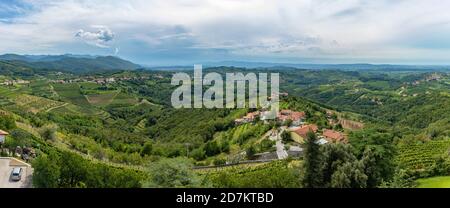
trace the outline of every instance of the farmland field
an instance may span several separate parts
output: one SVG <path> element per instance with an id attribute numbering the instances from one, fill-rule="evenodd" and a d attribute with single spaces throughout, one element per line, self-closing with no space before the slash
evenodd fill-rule
<path id="1" fill-rule="evenodd" d="M 129 105 L 133 105 L 138 103 L 138 101 L 135 97 L 128 95 L 124 93 L 118 93 L 114 98 L 110 104 L 113 105 L 125 105 L 125 106 Z"/>
<path id="2" fill-rule="evenodd" d="M 86 95 L 86 98 L 90 104 L 97 106 L 102 106 L 110 104 L 118 93 L 117 91 L 108 91 L 97 94 L 92 94 Z"/>
<path id="3" fill-rule="evenodd" d="M 440 176 L 438 177 L 434 177 L 430 178 L 420 179 L 416 181 L 418 184 L 417 188 L 450 188 L 450 176 Z"/>
<path id="4" fill-rule="evenodd" d="M 15 105 L 12 105 L 7 107 L 8 109 L 12 109 L 12 108 L 29 112 L 36 113 L 50 109 L 59 106 L 63 105 L 63 103 L 61 102 L 56 101 L 40 97 L 29 95 L 18 95 L 14 101 Z"/>
<path id="5" fill-rule="evenodd" d="M 85 96 L 81 94 L 80 89 L 78 84 L 52 84 L 52 85 L 57 93 L 62 99 L 74 104 L 81 106 L 90 106 L 90 105 Z"/>
<path id="6" fill-rule="evenodd" d="M 396 161 L 406 168 L 415 170 L 418 169 L 422 169 L 427 168 L 435 164 L 437 158 L 447 152 L 450 148 L 450 139 L 443 140 L 439 140 L 426 142 L 422 144 L 405 145 L 399 148 L 399 154 Z"/>

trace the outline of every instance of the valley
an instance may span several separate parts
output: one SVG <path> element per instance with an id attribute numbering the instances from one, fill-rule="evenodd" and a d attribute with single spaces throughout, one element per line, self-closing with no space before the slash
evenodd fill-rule
<path id="1" fill-rule="evenodd" d="M 171 93 L 177 87 L 169 84 L 174 71 L 166 70 L 75 70 L 44 69 L 12 60 L 3 60 L 0 65 L 0 129 L 9 132 L 1 150 L 2 156 L 18 157 L 31 163 L 34 169 L 33 186 L 38 187 L 362 187 L 416 187 L 415 180 L 429 177 L 450 175 L 450 76 L 448 72 L 434 71 L 311 70 L 307 69 L 270 67 L 250 69 L 230 67 L 214 67 L 204 70 L 221 74 L 246 71 L 280 73 L 281 111 L 275 120 L 265 120 L 263 114 L 265 109 L 175 109 L 170 104 Z M 322 174 L 321 181 L 310 180 L 311 173 Z M 32 149 L 36 155 L 26 154 L 24 149 Z"/>

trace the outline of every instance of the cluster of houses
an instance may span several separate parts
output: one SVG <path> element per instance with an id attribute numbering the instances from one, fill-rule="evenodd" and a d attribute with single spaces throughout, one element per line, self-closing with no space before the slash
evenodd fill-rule
<path id="1" fill-rule="evenodd" d="M 304 143 L 304 142 L 307 137 L 308 132 L 312 132 L 318 135 L 318 144 L 337 143 L 346 143 L 348 142 L 347 137 L 344 133 L 337 131 L 329 129 L 323 129 L 321 134 L 317 134 L 319 133 L 319 129 L 317 125 L 313 124 L 308 124 L 295 128 L 291 129 L 291 138 L 295 141 L 299 143 Z"/>
<path id="2" fill-rule="evenodd" d="M 305 112 L 300 112 L 289 110 L 282 110 L 277 113 L 277 115 L 275 119 L 277 122 L 283 123 L 288 121 L 288 120 L 292 121 L 292 125 L 293 125 L 297 126 L 302 124 L 302 122 L 306 115 Z M 235 119 L 235 124 L 238 125 L 245 123 L 250 123 L 255 121 L 258 119 L 266 121 L 267 120 L 274 120 L 268 116 L 267 115 L 271 113 L 268 111 L 256 111 L 254 112 L 250 112 L 246 115 L 241 118 Z"/>
<path id="3" fill-rule="evenodd" d="M 329 129 L 324 129 L 319 132 L 319 127 L 314 124 L 306 124 L 304 121 L 306 115 L 304 111 L 299 112 L 290 110 L 282 110 L 277 113 L 275 120 L 278 122 L 285 124 L 287 121 L 291 121 L 289 131 L 293 140 L 298 143 L 303 143 L 307 137 L 308 132 L 312 132 L 318 135 L 318 143 L 321 144 L 340 142 L 347 143 L 347 137 L 344 133 L 337 131 Z M 264 120 L 266 111 L 254 111 L 247 114 L 241 118 L 235 120 L 235 124 L 238 125 L 245 123 L 250 123 L 256 121 L 257 119 Z"/>
<path id="4" fill-rule="evenodd" d="M 423 82 L 425 82 L 438 81 L 442 79 L 442 75 L 441 75 L 438 73 L 434 73 L 421 80 L 417 80 L 410 83 L 404 83 L 406 84 L 410 84 L 414 86 L 421 84 Z"/>
<path id="5" fill-rule="evenodd" d="M 23 80 L 19 79 L 20 80 L 5 80 L 4 82 L 0 83 L 2 85 L 12 86 L 18 84 L 28 84 L 31 82 L 27 80 Z"/>
<path id="6" fill-rule="evenodd" d="M 145 76 L 137 77 L 94 77 L 88 76 L 88 77 L 72 79 L 68 80 L 62 80 L 64 79 L 57 80 L 53 80 L 49 82 L 55 83 L 64 84 L 82 82 L 89 82 L 99 84 L 106 84 L 113 83 L 119 81 L 138 80 L 148 79 L 149 78 Z"/>

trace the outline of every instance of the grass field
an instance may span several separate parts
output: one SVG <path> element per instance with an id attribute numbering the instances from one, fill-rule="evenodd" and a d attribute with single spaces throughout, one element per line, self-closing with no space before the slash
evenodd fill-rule
<path id="1" fill-rule="evenodd" d="M 13 98 L 14 104 L 6 107 L 6 109 L 23 111 L 35 113 L 48 110 L 64 104 L 64 103 L 48 99 L 30 95 L 20 94 L 22 95 L 18 95 L 14 100 Z"/>
<path id="2" fill-rule="evenodd" d="M 54 88 L 57 93 L 62 99 L 66 101 L 83 107 L 87 107 L 91 105 L 89 103 L 87 100 L 84 95 L 81 94 L 78 84 L 52 84 Z"/>
<path id="3" fill-rule="evenodd" d="M 125 106 L 134 105 L 138 103 L 138 100 L 134 97 L 121 92 L 116 95 L 110 104 L 113 105 L 123 105 Z"/>
<path id="4" fill-rule="evenodd" d="M 436 177 L 421 179 L 419 179 L 416 181 L 418 184 L 417 188 L 450 188 L 450 176 L 438 176 L 440 177 Z"/>
<path id="5" fill-rule="evenodd" d="M 104 106 L 110 104 L 118 93 L 117 91 L 106 91 L 108 92 L 103 92 L 99 94 L 92 94 L 86 95 L 86 97 L 89 103 L 96 106 Z"/>

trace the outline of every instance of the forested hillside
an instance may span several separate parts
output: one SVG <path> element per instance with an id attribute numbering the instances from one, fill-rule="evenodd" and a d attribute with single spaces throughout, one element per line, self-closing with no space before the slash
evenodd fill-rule
<path id="1" fill-rule="evenodd" d="M 348 137 L 348 142 L 314 146 L 314 136 L 308 136 L 303 143 L 293 139 L 287 134 L 282 134 L 285 150 L 300 148 L 303 152 L 300 157 L 279 160 L 272 157 L 280 146 L 271 138 L 270 133 L 288 131 L 292 121 L 282 122 L 268 122 L 257 119 L 246 124 L 236 124 L 235 120 L 260 109 L 173 109 L 170 104 L 170 96 L 175 86 L 170 85 L 172 71 L 125 70 L 79 74 L 69 73 L 56 67 L 49 70 L 20 64 L 10 61 L 0 61 L 0 128 L 11 133 L 3 147 L 13 152 L 17 146 L 36 149 L 36 158 L 31 159 L 35 172 L 35 187 L 168 187 L 380 187 L 413 186 L 416 178 L 449 174 L 450 98 L 450 79 L 447 73 L 421 72 L 376 72 L 328 70 L 324 71 L 287 68 L 258 68 L 251 72 L 278 72 L 281 77 L 280 90 L 289 94 L 281 99 L 281 109 L 304 113 L 303 125 L 315 125 L 319 130 L 315 135 L 321 137 L 325 130 L 338 132 Z M 216 67 L 205 71 L 225 73 L 250 70 L 231 67 Z M 259 163 L 252 164 L 259 157 L 264 159 L 265 155 L 272 159 Z M 172 169 L 174 175 L 163 175 L 162 169 Z M 188 176 L 189 180 L 173 179 L 177 174 Z M 317 179 L 310 178 L 311 174 L 322 174 Z M 237 166 L 227 167 L 238 162 L 246 162 Z M 215 170 L 198 168 L 219 167 Z"/>

